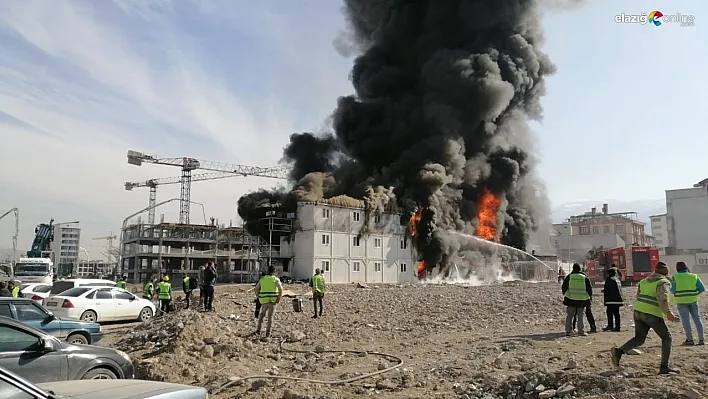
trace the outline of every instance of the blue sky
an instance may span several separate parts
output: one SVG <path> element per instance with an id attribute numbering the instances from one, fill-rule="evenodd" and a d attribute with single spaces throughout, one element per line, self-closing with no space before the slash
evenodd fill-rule
<path id="1" fill-rule="evenodd" d="M 1 177 L 0 213 L 19 205 L 22 215 L 21 246 L 29 244 L 35 224 L 53 217 L 58 221 L 82 219 L 85 245 L 99 251 L 101 243 L 86 239 L 118 231 L 123 217 L 147 205 L 147 191 L 125 192 L 123 182 L 178 175 L 179 169 L 154 165 L 128 166 L 124 157 L 128 149 L 160 154 L 265 166 L 276 164 L 290 132 L 322 130 L 338 96 L 352 93 L 348 77 L 351 61 L 338 54 L 332 43 L 344 25 L 337 1 L 255 2 L 224 0 L 71 0 L 57 1 L 28 0 L 0 2 L 0 139 L 0 156 L 7 168 Z M 662 0 L 641 8 L 628 1 L 594 1 L 574 10 L 549 10 L 544 18 L 547 40 L 545 50 L 558 66 L 558 73 L 549 79 L 544 122 L 533 125 L 541 161 L 539 168 L 554 204 L 583 200 L 663 198 L 663 189 L 688 186 L 706 177 L 708 161 L 702 156 L 708 140 L 698 129 L 706 124 L 704 93 L 708 91 L 704 75 L 708 55 L 700 49 L 705 42 L 708 5 L 698 2 Z M 194 183 L 192 198 L 225 224 L 235 217 L 235 200 L 243 193 L 275 182 L 256 178 L 235 178 L 224 181 Z M 696 15 L 696 27 L 617 24 L 613 17 L 620 13 L 637 14 L 654 10 Z M 0 248 L 9 246 L 12 223 L 7 219 L 0 221 Z M 178 196 L 178 186 L 163 186 L 157 191 L 159 200 Z M 176 204 L 162 210 L 168 220 L 177 216 Z"/>

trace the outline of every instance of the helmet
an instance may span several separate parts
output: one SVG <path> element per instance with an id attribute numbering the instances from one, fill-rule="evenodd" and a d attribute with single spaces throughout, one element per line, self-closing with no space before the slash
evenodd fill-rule
<path id="1" fill-rule="evenodd" d="M 169 281 L 169 276 L 165 275 L 163 278 L 163 281 Z"/>

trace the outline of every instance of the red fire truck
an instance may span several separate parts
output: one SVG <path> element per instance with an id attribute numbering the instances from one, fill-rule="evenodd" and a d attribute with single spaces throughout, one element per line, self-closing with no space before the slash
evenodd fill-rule
<path id="1" fill-rule="evenodd" d="M 658 249 L 644 246 L 631 246 L 629 252 L 625 248 L 621 247 L 606 250 L 602 249 L 591 251 L 586 262 L 588 276 L 594 282 L 604 281 L 608 269 L 614 264 L 619 269 L 623 285 L 632 285 L 654 272 L 656 265 L 659 261 L 659 256 Z"/>

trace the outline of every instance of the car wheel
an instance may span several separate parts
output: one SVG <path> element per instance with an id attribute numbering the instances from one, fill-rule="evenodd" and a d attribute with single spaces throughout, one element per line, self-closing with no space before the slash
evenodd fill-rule
<path id="1" fill-rule="evenodd" d="M 66 341 L 72 344 L 77 344 L 88 345 L 89 343 L 88 339 L 83 335 L 79 333 L 75 333 L 68 336 Z"/>
<path id="2" fill-rule="evenodd" d="M 112 371 L 108 369 L 104 368 L 95 368 L 90 370 L 82 376 L 81 380 L 102 379 L 118 379 L 118 376 Z"/>
<path id="3" fill-rule="evenodd" d="M 80 317 L 80 320 L 86 322 L 96 322 L 97 320 L 97 314 L 93 311 L 90 310 L 83 312 Z"/>
<path id="4" fill-rule="evenodd" d="M 141 311 L 138 318 L 141 321 L 146 322 L 150 320 L 153 316 L 153 310 L 148 307 L 144 307 Z"/>

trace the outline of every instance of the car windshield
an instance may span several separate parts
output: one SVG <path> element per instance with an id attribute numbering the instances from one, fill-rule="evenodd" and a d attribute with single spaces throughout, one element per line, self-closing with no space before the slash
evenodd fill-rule
<path id="1" fill-rule="evenodd" d="M 55 295 L 70 289 L 74 287 L 74 282 L 68 281 L 56 281 L 53 285 L 50 291 L 50 294 Z"/>
<path id="2" fill-rule="evenodd" d="M 65 291 L 61 292 L 60 293 L 61 296 L 76 297 L 80 296 L 95 288 L 87 287 L 74 287 L 76 288 L 71 288 Z"/>
<path id="3" fill-rule="evenodd" d="M 48 264 L 38 263 L 17 263 L 15 269 L 15 276 L 45 276 L 49 275 L 50 267 Z"/>

